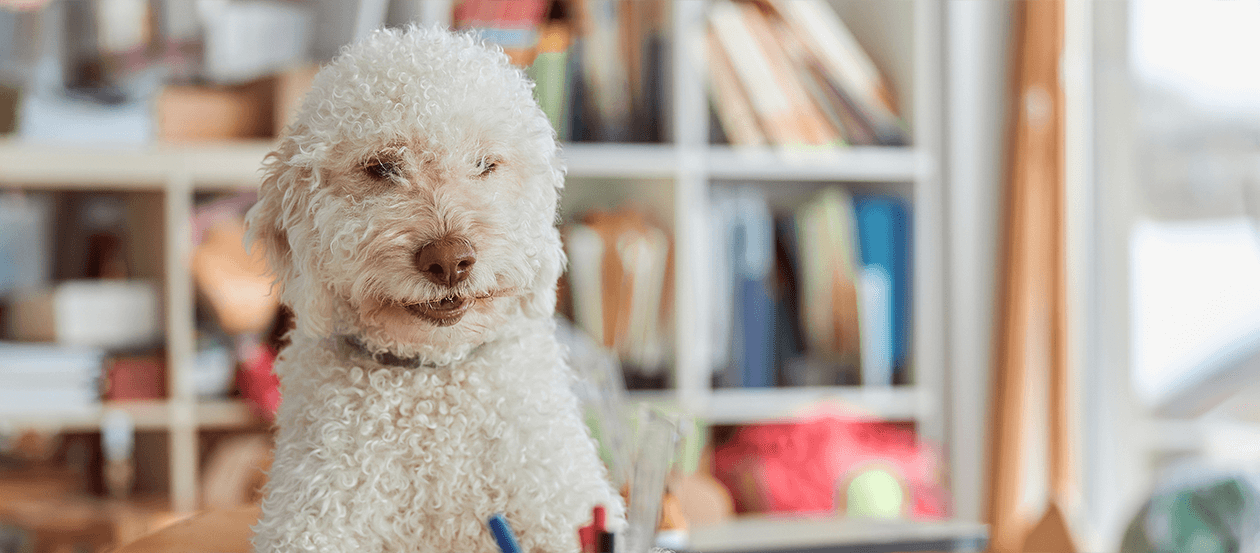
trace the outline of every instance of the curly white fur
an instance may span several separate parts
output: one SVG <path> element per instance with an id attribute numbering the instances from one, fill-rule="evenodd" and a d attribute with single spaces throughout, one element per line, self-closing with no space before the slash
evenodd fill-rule
<path id="1" fill-rule="evenodd" d="M 614 527 L 623 524 L 624 507 L 607 480 L 570 388 L 573 376 L 554 337 L 555 286 L 565 261 L 554 219 L 564 172 L 552 129 L 531 95 L 531 84 L 501 51 L 464 34 L 415 27 L 381 31 L 348 48 L 319 72 L 293 126 L 267 159 L 258 204 L 248 213 L 249 239 L 264 246 L 283 300 L 296 313 L 296 329 L 276 365 L 283 392 L 275 459 L 254 540 L 256 551 L 412 552 L 496 551 L 484 521 L 494 512 L 504 512 L 527 552 L 578 551 L 576 531 L 596 504 L 607 505 Z M 469 278 L 450 289 L 428 281 L 413 261 L 420 246 L 450 235 L 464 236 L 477 252 Z M 455 324 L 437 325 L 407 309 L 454 295 L 470 299 L 471 307 Z M 348 336 L 370 351 L 419 360 L 416 368 L 389 366 L 343 347 Z M 383 177 L 370 168 L 384 161 L 391 170 Z"/>

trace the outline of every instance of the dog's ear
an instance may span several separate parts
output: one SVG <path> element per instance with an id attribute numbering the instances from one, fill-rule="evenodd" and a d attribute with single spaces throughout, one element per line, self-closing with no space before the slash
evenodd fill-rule
<path id="1" fill-rule="evenodd" d="M 548 244 L 539 254 L 541 258 L 541 266 L 531 290 L 522 296 L 522 307 L 525 314 L 531 318 L 549 318 L 554 316 L 556 308 L 558 282 L 566 263 L 566 256 L 562 246 L 559 230 L 552 226 L 546 237 Z"/>
<path id="2" fill-rule="evenodd" d="M 246 244 L 249 249 L 262 248 L 275 277 L 275 281 L 281 290 L 297 276 L 293 256 L 285 229 L 290 218 L 285 201 L 286 196 L 292 197 L 290 191 L 296 182 L 302 180 L 302 174 L 309 173 L 309 169 L 293 166 L 290 162 L 291 156 L 297 149 L 296 143 L 287 137 L 277 149 L 268 154 L 263 163 L 264 172 L 258 195 L 258 200 L 246 215 Z"/>
<path id="3" fill-rule="evenodd" d="M 567 170 L 562 158 L 558 155 L 551 155 L 547 161 L 545 176 L 546 188 L 543 193 L 547 195 L 551 204 L 550 213 L 551 220 L 538 222 L 547 227 L 543 240 L 546 245 L 539 254 L 541 265 L 530 290 L 522 296 L 522 307 L 526 316 L 533 318 L 549 318 L 554 316 L 556 307 L 558 282 L 568 263 L 557 224 L 561 222 L 559 208 L 559 193 L 563 189 Z M 554 141 L 545 146 L 557 151 Z M 550 123 L 546 123 L 547 128 L 551 128 Z M 543 121 L 547 121 L 544 114 Z"/>

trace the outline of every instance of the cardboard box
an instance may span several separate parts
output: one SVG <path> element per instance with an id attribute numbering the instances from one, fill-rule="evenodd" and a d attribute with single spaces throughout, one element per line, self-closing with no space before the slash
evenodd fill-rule
<path id="1" fill-rule="evenodd" d="M 275 83 L 274 100 L 274 134 L 279 136 L 287 126 L 292 124 L 303 99 L 310 88 L 319 69 L 318 64 L 305 64 L 278 73 L 274 78 Z"/>
<path id="2" fill-rule="evenodd" d="M 236 86 L 170 86 L 163 89 L 157 100 L 157 139 L 162 142 L 190 142 L 218 140 L 269 138 L 273 136 L 274 84 L 270 78 Z"/>

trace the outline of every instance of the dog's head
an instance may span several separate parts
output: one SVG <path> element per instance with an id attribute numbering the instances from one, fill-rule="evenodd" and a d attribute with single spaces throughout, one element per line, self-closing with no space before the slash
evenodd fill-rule
<path id="1" fill-rule="evenodd" d="M 297 314 L 297 331 L 315 336 L 352 333 L 371 347 L 438 360 L 462 355 L 514 317 L 550 317 L 554 310 L 556 283 L 565 262 L 555 221 L 563 171 L 551 125 L 533 98 L 530 83 L 500 50 L 487 47 L 469 35 L 412 27 L 405 30 L 382 30 L 346 49 L 318 73 L 294 123 L 266 162 L 258 201 L 248 214 L 249 240 L 264 247 L 284 300 Z"/>

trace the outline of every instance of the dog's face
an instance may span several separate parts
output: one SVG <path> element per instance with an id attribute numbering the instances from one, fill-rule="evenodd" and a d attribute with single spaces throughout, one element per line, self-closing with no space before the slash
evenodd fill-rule
<path id="1" fill-rule="evenodd" d="M 437 359 L 458 355 L 485 340 L 488 332 L 515 317 L 549 317 L 554 310 L 555 288 L 564 260 L 555 221 L 558 191 L 564 178 L 551 127 L 533 99 L 528 82 L 503 54 L 487 49 L 468 36 L 415 28 L 404 31 L 381 31 L 346 50 L 319 72 L 294 124 L 266 164 L 258 202 L 248 215 L 250 238 L 264 246 L 281 287 L 283 300 L 297 313 L 298 331 L 320 336 L 343 333 L 360 336 L 372 347 Z"/>

